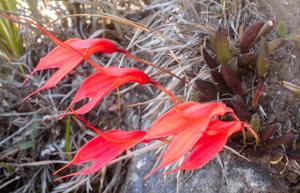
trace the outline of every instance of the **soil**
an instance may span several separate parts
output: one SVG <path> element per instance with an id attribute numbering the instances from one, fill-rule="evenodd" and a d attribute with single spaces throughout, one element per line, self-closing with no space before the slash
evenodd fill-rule
<path id="1" fill-rule="evenodd" d="M 271 64 L 270 65 L 269 76 L 267 82 L 267 89 L 265 95 L 262 99 L 263 107 L 266 111 L 269 122 L 275 121 L 278 125 L 278 134 L 293 133 L 297 136 L 299 135 L 300 125 L 300 97 L 290 92 L 281 85 L 281 81 L 287 81 L 300 86 L 300 51 L 294 43 L 288 43 L 282 48 L 273 53 L 270 57 Z M 282 21 L 286 24 L 289 34 L 294 35 L 299 34 L 300 18 L 300 0 L 289 0 L 285 1 L 279 0 L 268 0 L 264 3 L 270 11 L 270 14 L 274 17 L 275 21 Z M 282 169 L 282 174 L 286 176 L 286 180 L 291 184 L 291 192 L 300 192 L 300 177 L 299 179 L 300 169 L 298 164 L 295 160 L 290 160 L 286 170 Z M 294 147 L 299 145 L 295 142 Z"/>
<path id="2" fill-rule="evenodd" d="M 271 101 L 270 105 L 271 107 L 269 110 L 275 114 L 278 121 L 284 123 L 285 131 L 293 130 L 297 131 L 300 126 L 299 117 L 300 119 L 300 109 L 299 105 L 300 99 L 299 97 L 289 92 L 284 88 L 280 85 L 281 81 L 288 81 L 297 85 L 300 85 L 300 70 L 299 66 L 300 60 L 300 50 L 296 48 L 295 44 L 290 43 L 283 48 L 272 54 L 270 60 L 271 61 L 269 78 L 267 82 L 268 84 L 268 88 L 267 95 Z M 267 4 L 273 13 L 271 14 L 277 17 L 273 19 L 284 21 L 288 29 L 290 34 L 295 34 L 299 33 L 298 26 L 300 26 L 300 2 L 295 0 L 289 1 L 284 2 L 279 0 L 271 1 L 269 0 Z"/>

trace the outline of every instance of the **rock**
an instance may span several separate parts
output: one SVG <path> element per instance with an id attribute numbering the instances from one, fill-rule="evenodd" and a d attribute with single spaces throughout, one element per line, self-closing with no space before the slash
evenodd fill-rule
<path id="1" fill-rule="evenodd" d="M 125 182 L 122 188 L 122 193 L 183 193 L 243 193 L 247 192 L 264 193 L 286 193 L 290 191 L 284 180 L 270 174 L 267 168 L 264 168 L 257 164 L 251 163 L 228 152 L 224 152 L 220 157 L 223 163 L 222 165 L 215 159 L 201 169 L 194 172 L 186 172 L 178 177 L 176 174 L 167 176 L 165 177 L 160 175 L 161 173 L 155 174 L 145 180 L 143 179 L 151 170 L 154 164 L 156 156 L 152 153 L 148 153 L 135 158 L 131 161 Z"/>

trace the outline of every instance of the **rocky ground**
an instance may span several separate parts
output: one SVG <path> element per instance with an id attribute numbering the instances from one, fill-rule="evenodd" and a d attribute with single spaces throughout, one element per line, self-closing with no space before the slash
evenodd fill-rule
<path id="1" fill-rule="evenodd" d="M 142 179 L 153 166 L 155 162 L 153 153 L 134 158 L 130 164 L 125 186 L 123 188 L 123 193 L 146 193 L 153 192 L 171 193 L 175 192 L 190 193 L 242 193 L 246 192 L 257 193 L 275 193 L 300 192 L 300 168 L 298 162 L 293 160 L 288 160 L 278 166 L 266 165 L 262 161 L 254 160 L 250 163 L 242 158 L 235 156 L 231 152 L 225 151 L 220 155 L 219 160 L 216 159 L 203 168 L 192 173 L 179 174 L 168 177 L 162 177 L 155 175 L 146 180 Z M 268 117 L 264 122 L 275 122 L 279 129 L 276 134 L 291 133 L 299 134 L 300 126 L 300 97 L 286 90 L 281 84 L 283 80 L 291 82 L 300 86 L 300 51 L 294 43 L 288 43 L 270 56 L 270 70 L 267 82 L 267 88 L 261 100 L 263 108 Z M 285 22 L 290 34 L 295 34 L 299 33 L 300 27 L 300 2 L 296 0 L 289 0 L 285 1 L 277 0 L 269 0 L 260 4 L 259 11 L 264 12 L 267 19 L 281 20 Z"/>
<path id="2" fill-rule="evenodd" d="M 70 76 L 57 88 L 37 95 L 24 104 L 20 101 L 51 75 L 47 72 L 37 75 L 30 84 L 20 87 L 24 77 L 17 70 L 18 63 L 1 62 L 2 66 L 8 69 L 6 77 L 0 76 L 0 128 L 4 127 L 0 134 L 0 167 L 0 187 L 0 191 L 11 192 L 82 192 L 158 193 L 245 193 L 295 193 L 300 192 L 300 167 L 297 161 L 284 158 L 275 164 L 270 164 L 268 157 L 245 154 L 252 162 L 235 155 L 230 150 L 225 150 L 215 159 L 201 169 L 193 172 L 179 173 L 164 177 L 157 173 L 147 179 L 143 179 L 154 166 L 158 154 L 151 152 L 135 157 L 129 161 L 121 162 L 95 175 L 74 178 L 54 185 L 52 173 L 69 159 L 64 152 L 66 121 L 57 119 L 56 115 L 68 106 L 71 96 L 87 73 L 88 65 L 78 68 L 79 77 Z M 137 32 L 131 23 L 112 25 L 107 23 L 107 35 L 124 46 L 130 45 L 129 48 L 132 53 L 153 62 L 182 76 L 183 67 L 188 73 L 191 69 L 200 74 L 198 78 L 209 79 L 209 74 L 199 50 L 205 34 L 202 23 L 217 26 L 223 22 L 222 15 L 215 16 L 221 7 L 219 1 L 210 0 L 188 1 L 177 1 L 161 0 L 145 1 L 147 10 L 129 9 L 125 11 L 114 10 L 114 5 L 99 1 L 95 5 L 85 4 L 86 10 L 81 10 L 85 1 L 76 0 L 71 7 L 71 13 L 80 13 L 93 10 L 96 5 L 110 13 L 139 22 L 154 30 L 151 34 L 147 28 L 142 28 Z M 270 64 L 269 74 L 266 83 L 266 89 L 260 101 L 263 124 L 274 123 L 278 128 L 274 136 L 290 133 L 299 138 L 300 130 L 300 98 L 282 86 L 281 81 L 288 81 L 300 86 L 300 50 L 294 42 L 289 42 L 269 56 Z M 159 95 L 155 89 L 146 86 L 125 88 L 121 93 L 122 111 L 116 107 L 117 96 L 112 96 L 103 102 L 104 104 L 86 117 L 99 128 L 143 129 L 148 128 L 157 115 L 167 110 L 172 104 L 163 99 L 164 95 Z M 240 10 L 244 15 L 229 15 L 237 23 L 249 23 L 260 20 L 284 21 L 291 35 L 300 34 L 300 0 L 246 0 L 242 3 L 247 6 Z M 174 90 L 177 94 L 190 100 L 189 93 L 193 85 L 185 87 L 176 80 L 157 72 L 151 67 L 143 66 L 117 56 L 110 57 L 97 57 L 98 61 L 104 64 L 116 62 L 116 65 L 141 68 L 161 82 L 169 89 Z M 76 26 L 58 25 L 57 35 L 62 39 L 77 37 L 87 38 L 103 31 L 98 25 L 88 26 L 84 19 L 74 18 Z M 22 62 L 26 63 L 26 71 L 30 72 L 41 56 L 45 55 L 54 45 L 45 37 L 41 43 L 29 46 Z M 91 139 L 92 135 L 83 124 L 74 120 L 71 124 L 71 157 L 81 144 Z M 41 36 L 35 34 L 30 41 L 35 42 Z M 66 172 L 71 173 L 79 169 L 74 167 Z M 61 14 L 65 14 L 65 10 L 59 10 Z M 154 98 L 156 102 L 146 102 Z M 139 104 L 131 107 L 132 104 Z"/>

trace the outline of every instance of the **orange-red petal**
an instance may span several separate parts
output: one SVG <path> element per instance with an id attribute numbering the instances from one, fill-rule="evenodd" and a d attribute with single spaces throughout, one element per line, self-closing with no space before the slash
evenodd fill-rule
<path id="1" fill-rule="evenodd" d="M 41 70 L 53 68 L 59 68 L 42 87 L 37 90 L 29 95 L 24 100 L 36 93 L 42 90 L 51 88 L 57 85 L 67 74 L 78 66 L 86 58 L 95 53 L 105 53 L 110 54 L 116 52 L 122 52 L 124 53 L 123 49 L 118 48 L 115 43 L 107 39 L 97 38 L 99 39 L 91 39 L 83 40 L 76 38 L 64 42 L 63 46 L 59 45 L 52 50 L 52 51 L 42 58 L 34 70 L 24 82 L 25 83 L 30 77 L 34 73 Z"/>
<path id="2" fill-rule="evenodd" d="M 127 83 L 137 83 L 142 84 L 153 83 L 150 77 L 140 70 L 133 68 L 123 68 L 109 67 L 103 72 L 98 72 L 90 76 L 84 81 L 79 89 L 75 95 L 70 105 L 71 106 L 85 98 L 91 99 L 85 104 L 79 108 L 73 111 L 79 114 L 84 114 L 90 111 L 94 107 L 106 96 L 111 92 L 118 87 Z M 69 112 L 72 113 L 74 112 Z"/>
<path id="3" fill-rule="evenodd" d="M 225 133 L 229 136 L 233 134 L 235 132 L 241 131 L 243 128 L 243 126 L 244 122 L 240 121 L 222 121 L 218 120 L 213 122 L 211 122 L 209 126 L 205 132 L 206 134 L 210 135 L 214 135 L 220 133 Z"/>
<path id="4" fill-rule="evenodd" d="M 199 139 L 203 134 L 208 125 L 209 121 L 209 119 L 207 119 L 203 118 L 203 120 L 192 123 L 187 127 L 186 126 L 185 131 L 178 134 L 173 138 L 171 143 L 168 146 L 165 152 L 163 153 L 162 160 L 159 166 L 152 171 L 145 178 L 149 177 L 151 175 L 156 172 L 161 168 L 176 161 L 182 157 L 188 152 L 192 149 Z"/>
<path id="5" fill-rule="evenodd" d="M 174 107 L 167 112 L 162 115 L 158 120 L 153 123 L 153 125 L 146 134 L 145 139 L 154 139 L 163 137 L 172 136 L 184 131 L 187 127 L 199 120 L 207 120 L 215 116 L 221 116 L 225 114 L 227 109 L 225 104 L 218 102 L 205 103 L 189 102 L 185 102 Z"/>
<path id="6" fill-rule="evenodd" d="M 204 134 L 198 142 L 191 154 L 188 157 L 178 169 L 171 171 L 172 172 L 179 170 L 191 170 L 198 169 L 202 167 L 212 159 L 222 150 L 228 139 L 228 137 L 227 133 L 219 133 L 215 135 L 210 135 Z"/>
<path id="7" fill-rule="evenodd" d="M 230 135 L 235 132 L 243 130 L 243 122 L 239 121 L 226 121 L 228 122 L 217 120 L 212 120 L 209 125 L 205 132 L 195 145 L 194 149 L 184 162 L 176 169 L 172 170 L 166 173 L 171 173 L 180 170 L 191 170 L 198 169 L 202 167 L 212 159 L 222 150 L 226 143 Z"/>
<path id="8" fill-rule="evenodd" d="M 94 173 L 100 170 L 104 166 L 106 165 L 126 150 L 130 148 L 140 142 L 145 134 L 145 131 L 128 131 L 116 130 L 113 130 L 103 133 L 106 136 L 100 135 L 89 141 L 83 146 L 79 149 L 72 161 L 54 173 L 56 174 L 66 168 L 72 165 L 77 164 L 81 164 L 87 162 L 93 162 L 92 165 L 85 168 L 80 171 L 58 178 L 57 180 L 68 177 L 76 175 L 81 175 Z"/>

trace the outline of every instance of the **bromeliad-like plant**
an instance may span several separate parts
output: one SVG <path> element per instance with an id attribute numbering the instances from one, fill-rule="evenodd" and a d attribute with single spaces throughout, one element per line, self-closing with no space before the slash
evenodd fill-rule
<path id="1" fill-rule="evenodd" d="M 203 94 L 204 100 L 210 101 L 212 100 L 216 100 L 218 93 L 220 98 L 225 100 L 226 104 L 231 105 L 236 110 L 238 115 L 241 119 L 250 121 L 251 115 L 246 109 L 245 105 L 241 99 L 245 93 L 245 81 L 242 81 L 241 76 L 248 73 L 252 69 L 256 69 L 256 73 L 258 78 L 256 91 L 252 101 L 252 109 L 255 110 L 258 104 L 259 99 L 263 92 L 265 87 L 264 84 L 264 80 L 267 74 L 269 65 L 268 59 L 268 55 L 282 44 L 285 40 L 284 38 L 280 38 L 267 42 L 264 36 L 268 34 L 273 29 L 275 25 L 273 21 L 261 22 L 260 21 L 254 23 L 245 29 L 240 35 L 239 41 L 235 44 L 230 40 L 227 30 L 220 27 L 217 31 L 212 29 L 208 32 L 208 37 L 207 46 L 202 49 L 203 58 L 210 69 L 212 77 L 216 84 L 212 84 L 203 80 L 199 80 L 197 85 Z M 251 47 L 255 46 L 256 42 L 260 42 L 258 50 Z M 227 100 L 225 99 L 233 96 L 236 96 L 234 100 Z M 209 54 L 208 50 L 210 49 L 213 54 Z"/>
<path id="2" fill-rule="evenodd" d="M 207 101 L 211 101 L 220 98 L 227 104 L 233 107 L 240 119 L 250 121 L 251 119 L 251 115 L 248 110 L 248 108 L 242 99 L 247 89 L 245 89 L 246 81 L 242 81 L 241 77 L 245 74 L 249 76 L 250 69 L 255 70 L 258 78 L 256 90 L 253 96 L 251 106 L 253 111 L 257 108 L 259 100 L 265 88 L 264 83 L 269 67 L 268 55 L 284 43 L 287 39 L 279 38 L 268 42 L 265 37 L 274 27 L 275 23 L 272 21 L 263 22 L 259 21 L 248 26 L 245 30 L 241 29 L 238 42 L 234 44 L 230 39 L 227 30 L 221 27 L 216 30 L 209 28 L 206 47 L 203 47 L 202 51 L 203 57 L 210 70 L 212 78 L 216 84 L 207 81 L 201 80 L 198 81 L 198 87 L 203 94 L 202 100 Z M 259 43 L 258 49 L 254 48 L 254 47 L 258 41 Z M 228 100 L 228 98 L 233 98 L 232 100 Z"/>
<path id="3" fill-rule="evenodd" d="M 268 56 L 290 38 L 284 36 L 286 30 L 282 29 L 279 22 L 279 32 L 280 37 L 271 41 L 267 41 L 265 36 L 273 30 L 275 26 L 275 22 L 271 21 L 264 22 L 258 21 L 250 25 L 244 30 L 240 30 L 239 38 L 234 44 L 231 40 L 227 30 L 220 27 L 218 30 L 211 28 L 207 31 L 208 36 L 206 46 L 202 48 L 202 54 L 205 61 L 210 70 L 211 75 L 213 82 L 202 80 L 197 81 L 198 88 L 202 94 L 201 101 L 213 101 L 219 98 L 226 104 L 234 109 L 239 119 L 250 122 L 252 128 L 258 135 L 259 139 L 261 145 L 255 150 L 255 155 L 262 155 L 259 153 L 264 153 L 269 152 L 269 154 L 284 155 L 289 157 L 290 150 L 281 150 L 275 149 L 282 145 L 290 143 L 296 137 L 291 134 L 286 134 L 270 139 L 277 129 L 272 124 L 271 126 L 261 127 L 261 120 L 256 111 L 260 99 L 265 89 L 265 80 L 268 74 L 269 64 Z M 247 79 L 253 75 L 253 70 L 258 78 L 252 78 L 255 80 L 256 88 L 249 106 L 244 99 L 248 97 L 246 91 L 252 89 L 244 86 L 248 84 Z M 283 85 L 290 90 L 297 93 L 297 86 L 283 80 Z M 291 158 L 295 157 L 295 152 Z"/>
<path id="4" fill-rule="evenodd" d="M 72 70 L 76 68 L 81 62 L 86 61 L 95 68 L 97 72 L 89 76 L 81 85 L 64 115 L 73 114 L 99 135 L 89 141 L 79 149 L 71 162 L 56 172 L 55 174 L 68 167 L 75 164 L 80 164 L 91 162 L 91 165 L 77 172 L 58 178 L 59 179 L 76 175 L 82 175 L 94 173 L 110 163 L 127 150 L 139 143 L 147 143 L 153 140 L 159 140 L 167 144 L 167 147 L 160 157 L 161 161 L 160 165 L 149 174 L 148 176 L 159 170 L 159 169 L 175 162 L 182 157 L 187 156 L 185 160 L 177 169 L 169 171 L 168 173 L 180 170 L 192 170 L 200 168 L 207 163 L 221 151 L 228 139 L 233 133 L 244 131 L 245 127 L 251 133 L 258 143 L 258 138 L 256 134 L 247 123 L 239 120 L 231 108 L 221 102 L 200 103 L 191 101 L 177 104 L 176 96 L 150 77 L 144 72 L 136 68 L 131 68 L 103 67 L 93 62 L 88 56 L 99 52 L 109 54 L 118 52 L 130 57 L 140 62 L 144 61 L 132 55 L 126 50 L 118 46 L 113 41 L 106 39 L 95 39 L 83 40 L 75 38 L 62 42 L 52 34 L 30 19 L 0 14 L 3 16 L 14 21 L 24 21 L 33 25 L 55 42 L 57 45 L 48 55 L 42 58 L 29 77 L 34 73 L 38 71 L 53 68 L 59 69 L 50 77 L 46 84 L 28 96 L 26 99 L 37 92 L 54 87 Z M 113 129 L 107 132 L 103 132 L 95 128 L 79 115 L 84 114 L 89 112 L 93 108 L 106 96 L 110 94 L 115 89 L 127 83 L 150 84 L 169 95 L 174 103 L 174 107 L 164 114 L 153 123 L 151 128 L 147 131 L 124 131 L 117 129 Z M 73 111 L 73 105 L 86 98 L 90 99 L 87 103 Z M 161 70 L 167 72 L 153 64 L 151 65 Z"/>

